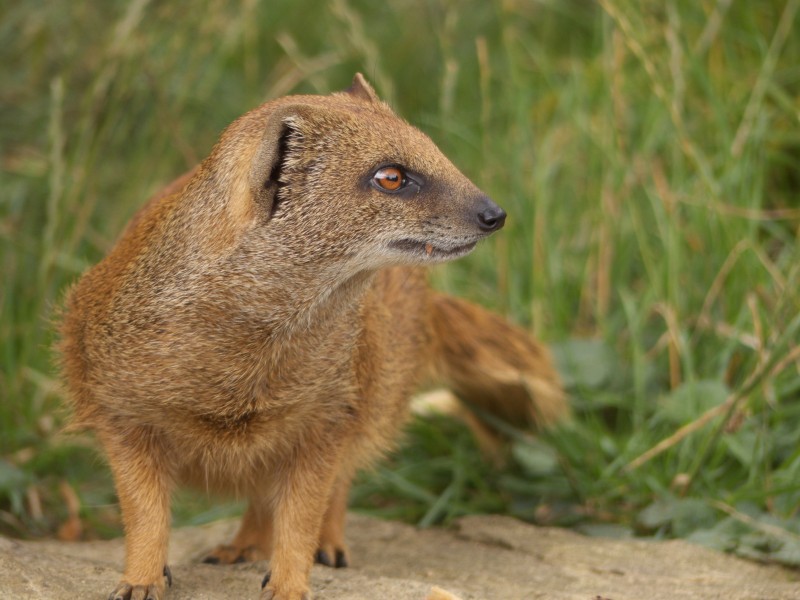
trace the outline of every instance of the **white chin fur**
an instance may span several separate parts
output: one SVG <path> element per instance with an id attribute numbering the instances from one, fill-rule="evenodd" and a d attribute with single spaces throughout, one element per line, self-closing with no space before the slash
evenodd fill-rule
<path id="1" fill-rule="evenodd" d="M 407 239 L 388 243 L 388 250 L 393 254 L 403 256 L 411 260 L 408 262 L 421 263 L 442 262 L 459 258 L 468 254 L 475 248 L 477 241 L 470 242 L 466 244 L 460 244 L 449 247 L 444 247 L 428 242 L 423 242 Z"/>

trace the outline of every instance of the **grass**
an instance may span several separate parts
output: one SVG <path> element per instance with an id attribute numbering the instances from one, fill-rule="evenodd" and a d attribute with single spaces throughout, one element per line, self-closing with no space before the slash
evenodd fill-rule
<path id="1" fill-rule="evenodd" d="M 50 320 L 65 287 L 106 252 L 126 221 L 147 196 L 207 154 L 220 131 L 244 110 L 285 93 L 322 93 L 346 87 L 354 71 L 362 70 L 401 115 L 428 132 L 457 165 L 509 211 L 508 226 L 471 256 L 434 273 L 438 287 L 492 306 L 551 344 L 570 393 L 575 420 L 535 439 L 511 427 L 508 460 L 501 470 L 482 459 L 467 430 L 443 419 L 413 422 L 404 448 L 359 479 L 352 496 L 358 509 L 431 526 L 471 512 L 503 512 L 541 523 L 574 526 L 588 533 L 685 538 L 760 559 L 800 564 L 800 334 L 798 227 L 800 223 L 800 48 L 798 0 L 676 2 L 516 0 L 467 4 L 441 0 L 296 2 L 169 2 L 41 3 L 30 0 L 0 7 L 0 100 L 0 241 L 3 284 L 0 288 L 0 530 L 17 535 L 51 535 L 77 511 L 88 537 L 110 535 L 119 527 L 110 477 L 88 438 L 59 434 L 64 418 L 49 348 L 53 338 Z M 196 522 L 235 510 L 183 495 L 175 513 L 177 522 Z"/>

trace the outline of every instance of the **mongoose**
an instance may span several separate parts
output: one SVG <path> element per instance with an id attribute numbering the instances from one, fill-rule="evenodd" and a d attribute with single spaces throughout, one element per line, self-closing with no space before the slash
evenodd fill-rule
<path id="1" fill-rule="evenodd" d="M 248 498 L 249 504 L 234 541 L 213 551 L 206 561 L 224 563 L 269 557 L 270 570 L 262 584 L 261 600 L 310 599 L 308 580 L 313 561 L 336 567 L 348 565 L 343 529 L 348 491 L 354 473 L 390 448 L 405 421 L 409 396 L 423 380 L 443 381 L 463 400 L 511 419 L 549 424 L 567 409 L 548 351 L 521 330 L 477 306 L 429 290 L 423 267 L 464 256 L 482 239 L 503 226 L 506 214 L 448 161 L 428 137 L 396 116 L 359 73 L 348 90 L 327 96 L 290 96 L 269 102 L 242 116 L 226 129 L 208 158 L 152 199 L 137 213 L 107 257 L 87 272 L 67 294 L 60 326 L 61 365 L 77 423 L 94 430 L 109 460 L 122 512 L 126 553 L 124 575 L 108 598 L 159 600 L 165 595 L 171 492 L 180 483 Z"/>

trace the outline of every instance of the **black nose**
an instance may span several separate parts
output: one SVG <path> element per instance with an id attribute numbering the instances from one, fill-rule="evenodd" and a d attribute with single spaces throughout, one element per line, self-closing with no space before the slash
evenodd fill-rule
<path id="1" fill-rule="evenodd" d="M 506 213 L 503 209 L 488 198 L 484 198 L 482 205 L 479 209 L 477 216 L 478 225 L 483 231 L 490 232 L 500 229 L 504 224 L 506 217 Z"/>

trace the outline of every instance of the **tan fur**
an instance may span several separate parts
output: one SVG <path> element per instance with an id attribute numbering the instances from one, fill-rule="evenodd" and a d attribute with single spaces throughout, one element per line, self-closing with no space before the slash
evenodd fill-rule
<path id="1" fill-rule="evenodd" d="M 439 152 L 430 139 L 394 115 L 359 74 L 348 91 L 325 97 L 301 96 L 282 98 L 259 107 L 229 125 L 207 160 L 144 205 L 108 256 L 69 290 L 62 320 L 60 354 L 77 421 L 95 430 L 112 467 L 123 516 L 127 551 L 124 577 L 110 597 L 163 597 L 171 492 L 179 483 L 244 496 L 251 502 L 234 543 L 217 549 L 209 559 L 224 563 L 270 556 L 271 576 L 261 599 L 297 600 L 308 597 L 308 576 L 314 559 L 336 566 L 345 566 L 344 525 L 347 495 L 352 475 L 391 447 L 406 418 L 408 397 L 433 370 L 470 404 L 516 420 L 550 424 L 567 409 L 547 351 L 523 332 L 477 306 L 430 292 L 422 266 L 462 256 L 491 231 L 477 226 L 476 213 L 497 208 Z M 370 183 L 373 172 L 386 165 L 402 165 L 423 182 L 398 194 L 387 194 Z"/>

